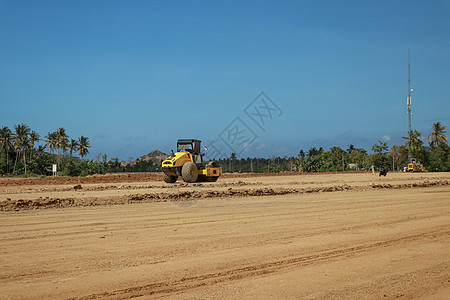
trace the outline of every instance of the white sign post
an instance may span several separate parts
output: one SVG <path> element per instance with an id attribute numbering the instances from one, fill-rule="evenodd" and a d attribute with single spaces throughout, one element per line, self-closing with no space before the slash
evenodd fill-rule
<path id="1" fill-rule="evenodd" d="M 53 164 L 52 167 L 53 177 L 55 177 L 57 172 L 57 164 Z"/>

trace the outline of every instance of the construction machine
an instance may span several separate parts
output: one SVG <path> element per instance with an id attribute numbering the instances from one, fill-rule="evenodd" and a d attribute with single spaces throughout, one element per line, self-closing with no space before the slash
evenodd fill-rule
<path id="1" fill-rule="evenodd" d="M 166 183 L 175 183 L 180 175 L 184 181 L 189 183 L 198 182 L 215 182 L 222 173 L 222 168 L 215 162 L 211 162 L 206 165 L 203 161 L 204 153 L 201 153 L 201 141 L 194 139 L 179 139 L 177 142 L 177 153 L 172 152 L 168 158 L 162 162 L 162 166 L 163 178 Z"/>
<path id="2" fill-rule="evenodd" d="M 412 158 L 406 169 L 407 172 L 427 172 L 427 171 L 424 167 L 420 162 L 415 162 L 417 161 L 413 158 Z"/>

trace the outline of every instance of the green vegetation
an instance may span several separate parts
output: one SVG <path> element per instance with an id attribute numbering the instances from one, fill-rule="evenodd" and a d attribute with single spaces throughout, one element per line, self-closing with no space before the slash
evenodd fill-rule
<path id="1" fill-rule="evenodd" d="M 405 141 L 405 145 L 393 145 L 389 151 L 387 143 L 380 141 L 372 147 L 372 155 L 363 149 L 358 149 L 351 145 L 346 151 L 340 147 L 331 147 L 329 151 L 325 151 L 322 147 L 318 149 L 314 147 L 307 151 L 301 150 L 297 157 L 275 157 L 270 159 L 258 158 L 245 158 L 238 159 L 234 153 L 227 159 L 220 159 L 218 164 L 222 166 L 224 172 L 255 172 L 259 173 L 270 172 L 284 172 L 289 171 L 312 172 L 329 172 L 346 171 L 369 170 L 372 164 L 377 171 L 382 166 L 388 170 L 401 171 L 407 165 L 408 155 L 408 148 L 411 147 L 412 153 L 412 157 L 421 162 L 428 171 L 450 171 L 450 149 L 446 135 L 447 126 L 442 126 L 440 122 L 433 124 L 432 130 L 427 139 L 429 146 L 425 146 L 421 139 L 422 134 L 416 130 L 411 131 L 408 137 L 404 137 Z M 411 136 L 411 146 L 410 140 L 409 136 Z"/>
<path id="2" fill-rule="evenodd" d="M 446 133 L 447 127 L 438 122 L 433 124 L 431 131 L 427 137 L 427 147 L 421 139 L 423 135 L 416 130 L 411 131 L 405 139 L 405 145 L 393 145 L 389 151 L 387 143 L 380 141 L 372 147 L 373 154 L 369 154 L 365 149 L 359 149 L 351 145 L 345 150 L 340 147 L 331 147 L 328 152 L 321 148 L 314 147 L 306 151 L 300 150 L 297 157 L 247 158 L 240 158 L 234 153 L 228 158 L 218 160 L 219 165 L 223 167 L 223 172 L 253 172 L 257 173 L 294 171 L 299 172 L 333 172 L 359 170 L 369 170 L 372 164 L 377 169 L 382 166 L 389 170 L 400 171 L 407 165 L 408 150 L 411 146 L 412 156 L 423 164 L 428 171 L 450 171 L 450 150 Z M 106 154 L 100 155 L 93 161 L 85 158 L 91 147 L 88 137 L 82 136 L 77 139 L 70 139 L 64 128 L 59 128 L 54 132 L 49 132 L 43 139 L 26 124 L 14 125 L 14 132 L 4 125 L 0 129 L 0 175 L 7 176 L 52 176 L 52 164 L 58 164 L 58 176 L 83 176 L 119 172 L 152 172 L 159 171 L 164 154 L 158 151 L 154 151 L 128 164 L 120 163 L 118 158 L 108 159 Z M 74 152 L 81 157 L 73 157 Z"/>
<path id="3" fill-rule="evenodd" d="M 104 172 L 106 168 L 104 163 L 96 162 L 89 160 L 84 160 L 77 158 L 72 155 L 75 150 L 83 157 L 89 153 L 90 144 L 87 137 L 82 136 L 77 140 L 71 139 L 69 143 L 69 138 L 64 128 L 59 128 L 54 132 L 49 132 L 42 140 L 38 133 L 31 130 L 29 126 L 25 124 L 14 125 L 14 132 L 4 125 L 0 130 L 0 174 L 9 176 L 24 175 L 43 175 L 45 176 L 52 175 L 52 164 L 58 164 L 58 175 L 82 176 Z M 44 142 L 44 145 L 36 145 L 40 142 Z"/>
<path id="4" fill-rule="evenodd" d="M 155 165 L 152 160 L 137 159 L 133 164 L 129 163 L 124 166 L 122 166 L 116 171 L 121 172 L 132 172 L 130 173 L 137 172 L 154 172 L 159 171 L 159 165 Z"/>

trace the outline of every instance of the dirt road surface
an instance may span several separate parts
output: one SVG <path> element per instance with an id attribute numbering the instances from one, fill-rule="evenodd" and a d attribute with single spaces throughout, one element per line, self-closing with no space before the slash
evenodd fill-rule
<path id="1" fill-rule="evenodd" d="M 0 299 L 124 299 L 128 298 L 217 299 L 450 299 L 450 173 L 392 174 L 384 177 L 362 174 L 335 174 L 221 178 L 217 183 L 167 185 L 160 181 L 103 181 L 99 183 L 83 183 L 76 189 L 73 180 L 65 183 L 26 182 L 0 185 Z"/>

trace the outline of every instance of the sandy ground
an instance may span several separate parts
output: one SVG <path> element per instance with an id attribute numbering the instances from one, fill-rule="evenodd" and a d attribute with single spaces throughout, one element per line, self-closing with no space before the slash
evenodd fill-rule
<path id="1" fill-rule="evenodd" d="M 332 298 L 355 299 L 450 299 L 450 173 L 392 174 L 382 177 L 361 173 L 220 178 L 217 183 L 168 185 L 160 181 L 103 180 L 99 183 L 83 183 L 76 190 L 73 181 L 47 184 L 25 181 L 20 184 L 0 184 L 0 299 L 68 298 L 81 299 L 165 298 L 178 299 L 328 299 Z"/>

